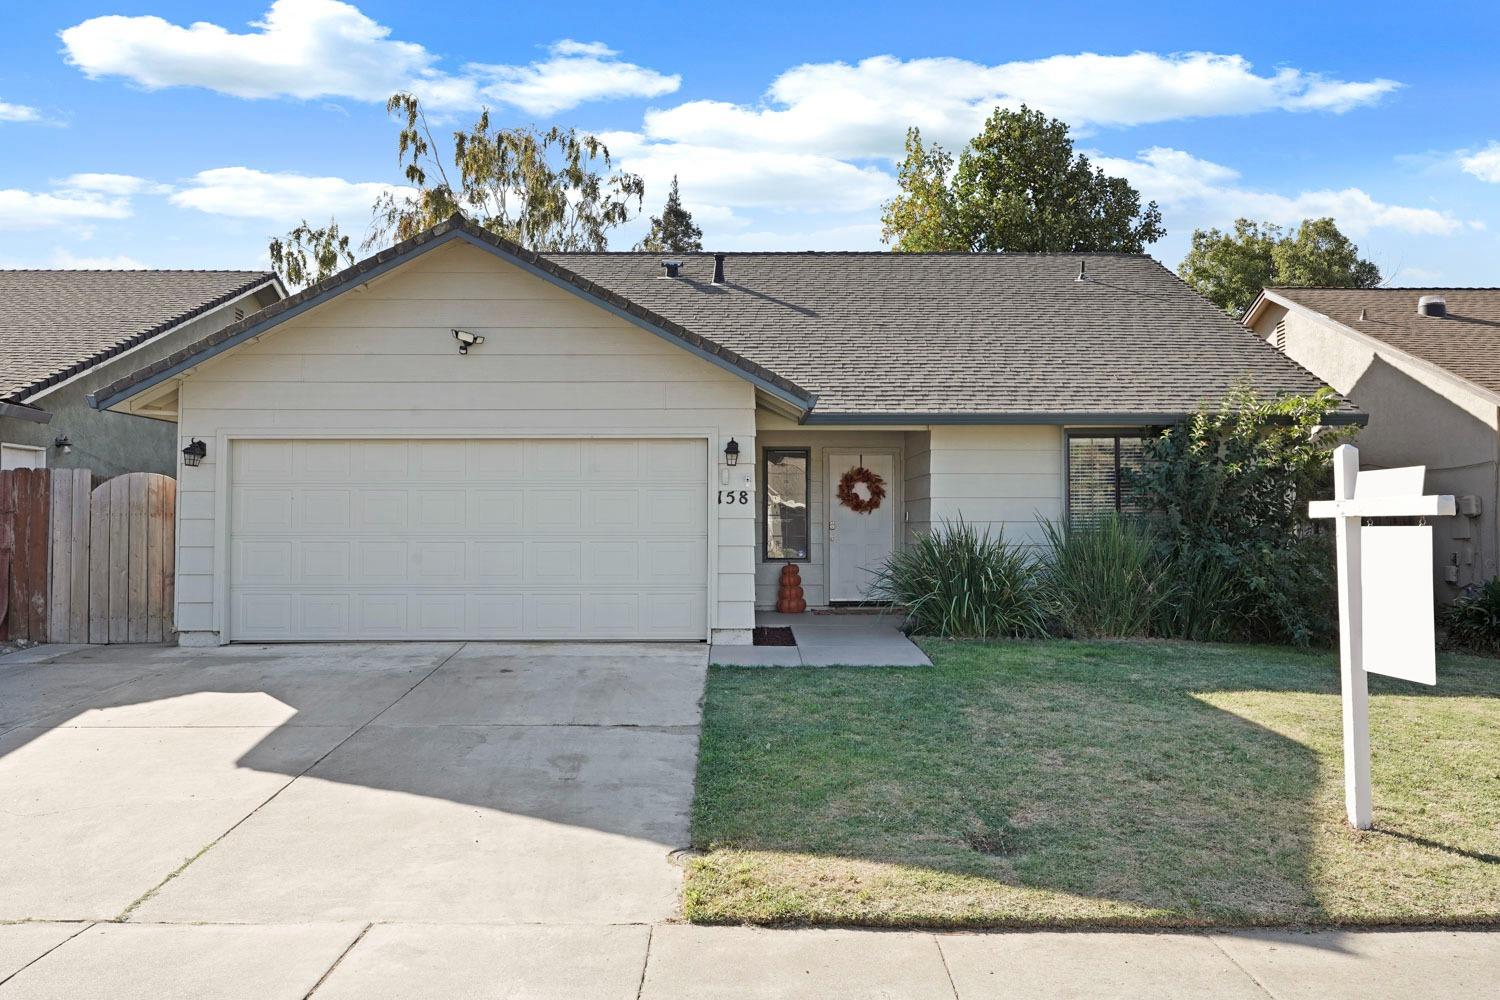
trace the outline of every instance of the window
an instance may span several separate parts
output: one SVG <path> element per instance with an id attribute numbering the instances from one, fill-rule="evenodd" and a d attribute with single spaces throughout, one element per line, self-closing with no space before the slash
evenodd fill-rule
<path id="1" fill-rule="evenodd" d="M 810 559 L 810 451 L 806 449 L 784 449 L 766 448 L 763 454 L 763 476 L 765 502 L 764 539 L 764 559 L 768 561 L 805 560 Z"/>
<path id="2" fill-rule="evenodd" d="M 1136 509 L 1124 479 L 1124 469 L 1139 469 L 1142 463 L 1144 438 L 1138 433 L 1089 433 L 1069 434 L 1067 441 L 1068 519 L 1071 524 L 1087 523 L 1110 513 L 1130 512 Z"/>
<path id="3" fill-rule="evenodd" d="M 45 448 L 22 445 L 6 444 L 0 446 L 0 471 L 23 469 L 46 469 L 46 452 Z"/>

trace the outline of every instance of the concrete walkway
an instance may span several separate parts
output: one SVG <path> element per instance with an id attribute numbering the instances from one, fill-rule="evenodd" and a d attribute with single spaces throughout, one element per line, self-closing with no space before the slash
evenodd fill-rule
<path id="1" fill-rule="evenodd" d="M 677 924 L 533 925 L 397 923 L 157 924 L 131 922 L 0 925 L 0 998 L 253 998 L 257 1000 L 351 1000 L 355 998 L 526 998 L 534 1000 L 1018 1000 L 1093 998 L 1112 1000 L 1394 1000 L 1427 996 L 1458 1000 L 1492 998 L 1500 978 L 1500 933 L 1479 931 L 1253 932 L 1219 934 L 1032 933 L 928 933 L 695 927 Z"/>
<path id="2" fill-rule="evenodd" d="M 902 619 L 895 615 L 857 612 L 785 614 L 758 612 L 756 618 L 757 626 L 790 627 L 797 643 L 795 647 L 714 645 L 710 651 L 710 662 L 719 665 L 762 666 L 932 666 L 929 658 L 898 629 Z"/>

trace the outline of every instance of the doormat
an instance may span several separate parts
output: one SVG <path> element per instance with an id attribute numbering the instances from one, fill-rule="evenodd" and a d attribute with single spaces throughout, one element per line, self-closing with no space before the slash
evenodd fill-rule
<path id="1" fill-rule="evenodd" d="M 753 632 L 753 646 L 776 646 L 791 647 L 796 645 L 793 630 L 789 627 L 754 627 Z"/>

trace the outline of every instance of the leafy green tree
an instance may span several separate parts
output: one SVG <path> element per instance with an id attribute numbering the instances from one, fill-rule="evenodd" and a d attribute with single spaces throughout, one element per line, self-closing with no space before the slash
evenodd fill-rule
<path id="1" fill-rule="evenodd" d="M 702 231 L 694 222 L 690 213 L 682 207 L 677 176 L 674 174 L 667 200 L 661 216 L 652 216 L 650 228 L 644 239 L 638 244 L 637 249 L 655 253 L 682 253 L 702 251 Z"/>
<path id="2" fill-rule="evenodd" d="M 593 135 L 555 127 L 543 131 L 535 127 L 492 128 L 487 108 L 470 130 L 453 132 L 452 176 L 444 165 L 418 98 L 404 92 L 389 99 L 386 110 L 401 117 L 403 124 L 398 136 L 398 160 L 414 194 L 387 193 L 377 201 L 369 248 L 390 238 L 406 239 L 459 211 L 494 233 L 535 251 L 606 250 L 608 230 L 626 222 L 642 203 L 645 182 L 637 175 L 613 169 L 608 148 Z"/>
<path id="3" fill-rule="evenodd" d="M 341 233 L 337 222 L 331 221 L 327 227 L 314 228 L 304 219 L 299 225 L 287 234 L 286 238 L 272 238 L 269 245 L 269 255 L 273 268 L 288 287 L 299 288 L 322 281 L 354 263 L 354 257 L 350 249 L 350 237 Z"/>
<path id="4" fill-rule="evenodd" d="M 1194 231 L 1190 251 L 1179 266 L 1178 274 L 1201 294 L 1233 316 L 1241 315 L 1263 288 L 1277 286 L 1377 287 L 1383 279 L 1376 264 L 1359 256 L 1358 249 L 1337 227 L 1332 218 L 1305 219 L 1299 227 L 1289 231 L 1270 223 L 1237 218 L 1232 234 L 1216 228 Z"/>
<path id="5" fill-rule="evenodd" d="M 1326 534 L 1315 533 L 1306 517 L 1306 503 L 1331 489 L 1331 451 L 1353 432 L 1326 430 L 1327 416 L 1338 407 L 1338 398 L 1326 388 L 1311 395 L 1267 400 L 1242 387 L 1215 408 L 1205 408 L 1145 443 L 1142 467 L 1124 470 L 1133 498 L 1161 535 L 1168 564 L 1180 583 L 1178 627 L 1184 637 L 1308 643 L 1329 638 L 1335 612 L 1334 568 Z M 1201 622 L 1220 622 L 1213 634 L 1203 634 Z M 1221 606 L 1204 607 L 1210 599 Z"/>
<path id="6" fill-rule="evenodd" d="M 924 147 L 918 129 L 908 130 L 905 160 L 897 172 L 902 193 L 882 207 L 883 239 L 899 252 L 965 251 L 976 252 L 1137 252 L 1166 235 L 1155 201 L 1142 206 L 1139 193 L 1123 178 L 1110 177 L 1074 149 L 1067 124 L 1022 106 L 1019 110 L 996 109 L 985 122 L 983 131 L 962 149 L 955 168 L 951 155 L 938 146 Z"/>

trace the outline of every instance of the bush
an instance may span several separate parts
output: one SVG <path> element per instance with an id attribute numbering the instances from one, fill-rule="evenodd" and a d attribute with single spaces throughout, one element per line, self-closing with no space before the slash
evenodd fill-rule
<path id="1" fill-rule="evenodd" d="M 1444 631 L 1443 647 L 1492 655 L 1500 652 L 1500 578 L 1492 578 L 1479 587 L 1469 586 L 1453 603 L 1438 608 L 1438 623 Z"/>
<path id="2" fill-rule="evenodd" d="M 1174 580 L 1165 570 L 1165 561 L 1159 540 L 1139 522 L 1113 514 L 1093 522 L 1066 527 L 1045 519 L 1041 523 L 1050 548 L 1044 575 L 1047 607 L 1061 630 L 1075 638 L 1119 638 L 1149 635 L 1162 606 L 1174 596 Z"/>
<path id="3" fill-rule="evenodd" d="M 1126 471 L 1132 499 L 1150 519 L 1163 541 L 1167 561 L 1182 579 L 1196 578 L 1204 589 L 1184 594 L 1169 619 L 1181 638 L 1215 637 L 1307 644 L 1331 639 L 1336 605 L 1334 565 L 1327 533 L 1317 534 L 1306 517 L 1306 501 L 1327 492 L 1331 477 L 1330 450 L 1349 436 L 1318 429 L 1339 403 L 1331 391 L 1267 401 L 1242 388 L 1229 396 L 1217 410 L 1203 410 L 1145 443 L 1141 470 Z"/>
<path id="4" fill-rule="evenodd" d="M 1006 542 L 1002 536 L 978 531 L 961 519 L 953 522 L 944 521 L 937 530 L 917 536 L 911 543 L 895 552 L 877 575 L 875 593 L 906 611 L 914 633 L 947 638 L 1035 637 L 1045 633 L 1045 617 L 1037 561 L 1022 548 Z"/>

